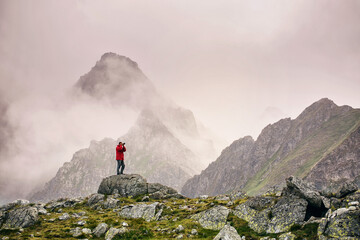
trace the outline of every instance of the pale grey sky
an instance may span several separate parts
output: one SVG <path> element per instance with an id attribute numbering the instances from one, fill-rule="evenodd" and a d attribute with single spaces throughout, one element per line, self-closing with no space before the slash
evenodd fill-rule
<path id="1" fill-rule="evenodd" d="M 102 54 L 109 51 L 124 55 L 135 61 L 157 88 L 180 105 L 192 110 L 197 118 L 218 135 L 230 142 L 246 135 L 252 135 L 255 139 L 265 125 L 286 117 L 295 118 L 307 106 L 323 97 L 328 97 L 340 106 L 345 104 L 360 108 L 360 1 L 354 0 L 341 1 L 331 0 L 304 1 L 300 0 L 197 1 L 179 0 L 78 1 L 70 0 L 22 0 L 0 0 L 0 95 L 9 102 L 12 121 L 23 129 L 29 129 L 29 137 L 33 132 L 37 142 L 34 148 L 47 148 L 33 152 L 33 158 L 38 154 L 51 154 L 53 146 L 49 147 L 48 138 L 57 138 L 50 143 L 55 145 L 67 137 L 66 133 L 61 137 L 48 133 L 49 129 L 59 128 L 75 131 L 88 134 L 83 138 L 75 139 L 74 147 L 67 149 L 67 156 L 54 160 L 60 166 L 63 161 L 69 161 L 75 147 L 86 147 L 89 138 L 100 138 L 110 135 L 111 129 L 95 129 L 93 133 L 87 132 L 93 122 L 86 122 L 89 128 L 82 126 L 76 118 L 76 109 L 71 110 L 65 117 L 56 115 L 53 101 L 47 101 L 62 95 L 68 89 L 99 60 Z M 102 112 L 106 125 L 110 125 L 117 114 Z M 58 125 L 47 127 L 42 131 L 42 126 L 55 119 L 60 119 Z M 89 113 L 87 117 L 92 118 L 95 113 Z"/>

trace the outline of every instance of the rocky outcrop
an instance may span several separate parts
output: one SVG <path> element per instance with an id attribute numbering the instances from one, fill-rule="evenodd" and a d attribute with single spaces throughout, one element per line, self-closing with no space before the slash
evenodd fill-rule
<path id="1" fill-rule="evenodd" d="M 302 198 L 303 198 L 308 201 L 309 204 L 317 208 L 321 208 L 323 204 L 322 199 L 322 198 L 319 192 L 318 192 L 309 184 L 296 177 L 292 176 L 288 178 L 287 177 L 286 182 L 287 188 L 283 190 L 285 194 L 292 194 L 297 195 Z"/>
<path id="2" fill-rule="evenodd" d="M 123 197 L 127 197 L 130 196 L 135 197 L 140 195 L 149 194 L 150 198 L 157 199 L 176 197 L 182 197 L 177 191 L 172 188 L 156 183 L 147 183 L 146 179 L 145 179 L 139 175 L 135 174 L 125 174 L 121 175 L 114 175 L 103 179 L 99 187 L 98 192 L 100 194 L 105 194 L 109 195 L 114 194 L 118 194 Z"/>
<path id="3" fill-rule="evenodd" d="M 5 215 L 5 219 L 3 216 L 3 223 L 2 228 L 21 228 L 28 227 L 33 225 L 37 222 L 38 218 L 38 212 L 37 208 L 29 206 L 26 206 L 17 208 L 11 210 L 4 214 L 5 213 L 1 214 L 0 215 Z"/>
<path id="4" fill-rule="evenodd" d="M 242 239 L 237 232 L 235 228 L 229 225 L 225 225 L 221 230 L 216 236 L 214 239 L 215 240 L 240 240 Z"/>
<path id="5" fill-rule="evenodd" d="M 231 211 L 229 209 L 223 206 L 216 206 L 212 208 L 194 215 L 191 218 L 199 222 L 199 223 L 203 228 L 207 229 L 218 230 L 222 229 L 225 225 L 227 220 L 228 215 Z"/>
<path id="6" fill-rule="evenodd" d="M 340 208 L 334 211 L 330 209 L 326 215 L 326 217 L 322 219 L 318 231 L 319 238 L 323 240 L 330 239 L 360 239 L 360 211 L 358 206 L 351 208 Z"/>
<path id="7" fill-rule="evenodd" d="M 154 221 L 158 220 L 161 216 L 163 205 L 161 205 L 157 202 L 150 204 L 142 204 L 130 205 L 124 206 L 118 214 L 119 216 L 127 218 L 142 218 L 147 221 Z"/>
<path id="8" fill-rule="evenodd" d="M 316 181 L 315 188 L 320 189 L 331 180 L 336 180 L 340 178 L 353 179 L 360 174 L 360 146 L 360 109 L 353 109 L 348 106 L 338 106 L 329 99 L 322 99 L 307 108 L 294 120 L 287 118 L 265 127 L 255 142 L 251 137 L 245 137 L 235 141 L 223 151 L 217 160 L 209 165 L 200 175 L 195 176 L 187 181 L 181 191 L 186 196 L 193 197 L 201 195 L 216 195 L 230 193 L 233 189 L 246 191 L 250 195 L 262 194 L 270 187 L 281 184 L 285 178 L 291 175 Z"/>
<path id="9" fill-rule="evenodd" d="M 305 219 L 306 214 L 307 204 L 306 200 L 300 198 L 293 196 L 295 197 L 284 197 L 279 200 L 274 197 L 259 197 L 253 201 L 249 201 L 243 204 L 238 205 L 233 212 L 236 216 L 248 222 L 250 227 L 254 230 L 258 232 L 277 233 L 288 231 L 294 224 L 301 224 Z M 277 201 L 275 205 L 272 204 Z"/>

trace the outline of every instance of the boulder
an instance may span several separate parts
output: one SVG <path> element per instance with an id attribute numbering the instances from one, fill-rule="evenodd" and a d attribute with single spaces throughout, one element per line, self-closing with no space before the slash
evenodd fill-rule
<path id="1" fill-rule="evenodd" d="M 247 197 L 246 193 L 238 190 L 234 190 L 236 191 L 232 191 L 229 195 L 230 200 L 233 201 L 234 201 L 245 198 Z"/>
<path id="2" fill-rule="evenodd" d="M 125 206 L 119 211 L 118 215 L 122 217 L 129 218 L 142 218 L 146 220 L 146 221 L 150 221 L 159 220 L 160 217 L 162 212 L 162 208 L 163 206 L 157 202 L 150 204 L 141 203 L 143 204 L 129 205 Z"/>
<path id="3" fill-rule="evenodd" d="M 38 212 L 37 208 L 29 206 L 26 206 L 22 207 L 16 208 L 10 211 L 6 214 L 6 217 L 3 225 L 2 228 L 23 228 L 28 227 L 33 225 L 37 222 L 38 218 Z"/>
<path id="4" fill-rule="evenodd" d="M 70 219 L 70 215 L 67 213 L 65 213 L 59 217 L 59 220 L 66 220 Z"/>
<path id="5" fill-rule="evenodd" d="M 358 186 L 355 183 L 346 181 L 347 182 L 334 182 L 332 183 L 328 186 L 324 188 L 321 192 L 322 195 L 329 198 L 331 197 L 342 198 L 349 194 L 350 194 L 357 191 L 358 190 Z"/>
<path id="6" fill-rule="evenodd" d="M 101 223 L 97 225 L 97 226 L 92 232 L 95 236 L 100 237 L 104 235 L 108 229 L 108 225 L 105 223 Z"/>
<path id="7" fill-rule="evenodd" d="M 314 187 L 298 178 L 293 176 L 290 176 L 286 181 L 287 188 L 284 189 L 285 192 L 284 195 L 290 194 L 294 194 L 298 196 L 307 200 L 309 204 L 310 205 L 317 208 L 321 208 L 323 206 L 322 199 L 320 193 L 316 191 Z"/>
<path id="8" fill-rule="evenodd" d="M 81 228 L 80 227 L 76 227 L 76 228 L 70 230 L 70 234 L 71 233 L 73 237 L 78 237 L 82 235 L 83 233 Z"/>
<path id="9" fill-rule="evenodd" d="M 110 197 L 109 197 L 104 201 L 103 206 L 105 209 L 114 208 L 116 208 L 118 204 L 120 201 L 117 199 Z"/>
<path id="10" fill-rule="evenodd" d="M 296 236 L 296 235 L 290 232 L 282 234 L 279 236 L 279 240 L 295 240 Z"/>
<path id="11" fill-rule="evenodd" d="M 329 210 L 326 215 L 326 217 L 321 220 L 318 230 L 318 236 L 322 239 L 360 239 L 360 210 L 350 210 L 346 208 L 340 208 L 335 211 Z"/>
<path id="12" fill-rule="evenodd" d="M 224 226 L 219 233 L 215 236 L 214 240 L 240 240 L 242 239 L 237 232 L 235 228 L 227 224 L 227 225 Z"/>
<path id="13" fill-rule="evenodd" d="M 231 211 L 229 209 L 223 206 L 216 206 L 214 207 L 209 209 L 202 212 L 196 214 L 191 217 L 193 219 L 199 222 L 202 227 L 206 229 L 218 230 L 222 229 L 225 225 L 227 220 L 228 215 Z"/>
<path id="14" fill-rule="evenodd" d="M 117 191 L 119 195 L 123 197 L 134 196 L 136 196 L 148 193 L 147 184 L 146 180 L 142 176 L 135 174 L 123 174 L 121 175 L 115 175 L 104 178 L 101 183 L 98 189 L 98 193 L 110 195 Z"/>
<path id="15" fill-rule="evenodd" d="M 175 189 L 168 187 L 158 183 L 147 183 L 145 178 L 141 176 L 136 174 L 132 174 L 126 175 L 116 175 L 108 177 L 103 179 L 99 187 L 98 192 L 100 194 L 105 194 L 110 195 L 116 193 L 120 195 L 118 196 L 125 197 L 132 196 L 134 197 L 145 194 L 149 194 L 149 197 L 155 199 L 162 199 L 174 197 L 177 198 L 183 198 L 183 196 L 178 193 Z"/>
<path id="16" fill-rule="evenodd" d="M 109 240 L 113 239 L 116 235 L 124 233 L 128 231 L 127 229 L 123 227 L 121 228 L 120 229 L 111 227 L 106 233 L 105 238 L 105 240 Z"/>
<path id="17" fill-rule="evenodd" d="M 103 201 L 105 198 L 106 197 L 102 194 L 95 194 L 97 193 L 90 195 L 87 202 L 87 205 L 92 206 Z"/>
<path id="18" fill-rule="evenodd" d="M 248 222 L 250 228 L 259 233 L 265 232 L 270 233 L 278 233 L 287 231 L 295 224 L 299 224 L 303 222 L 305 218 L 306 214 L 307 204 L 308 204 L 306 200 L 293 196 L 291 197 L 284 197 L 279 200 L 275 205 L 270 205 L 273 201 L 268 198 L 256 198 L 259 199 L 263 199 L 260 201 L 250 201 L 244 203 L 237 206 L 233 212 L 236 216 Z M 253 204 L 264 201 L 264 205 L 261 205 Z"/>

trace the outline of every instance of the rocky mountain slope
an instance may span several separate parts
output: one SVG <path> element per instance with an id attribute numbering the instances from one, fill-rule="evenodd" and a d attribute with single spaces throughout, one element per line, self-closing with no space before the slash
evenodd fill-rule
<path id="1" fill-rule="evenodd" d="M 153 182 L 158 182 L 180 190 L 186 180 L 206 167 L 216 156 L 213 141 L 209 139 L 205 133 L 199 130 L 197 122 L 192 112 L 177 105 L 161 95 L 150 81 L 142 72 L 136 63 L 126 57 L 111 53 L 105 53 L 90 72 L 81 77 L 74 87 L 73 93 L 77 99 L 84 98 L 113 104 L 115 108 L 125 106 L 139 112 L 138 120 L 127 133 L 116 140 L 106 138 L 101 141 L 92 141 L 89 148 L 81 150 L 75 153 L 71 161 L 66 163 L 60 168 L 55 177 L 48 182 L 43 189 L 32 194 L 30 200 L 46 200 L 66 197 L 85 196 L 95 191 L 102 178 L 115 172 L 115 147 L 119 141 L 125 142 L 128 150 L 125 154 L 126 173 L 137 173 L 141 174 Z M 118 119 L 120 125 L 122 119 Z"/>
<path id="2" fill-rule="evenodd" d="M 186 198 L 181 195 L 171 188 L 160 184 L 148 183 L 141 175 L 133 174 L 129 175 L 109 176 L 102 180 L 97 192 L 86 197 L 78 198 L 65 198 L 43 203 L 30 203 L 26 200 L 19 200 L 0 207 L 0 236 L 4 239 L 26 239 L 30 238 L 45 239 L 141 239 L 229 239 L 233 240 L 250 239 L 268 240 L 273 239 L 285 240 L 294 239 L 360 239 L 360 194 L 356 185 L 350 182 L 329 186 L 326 191 L 318 192 L 310 184 L 292 176 L 286 179 L 286 186 L 280 192 L 254 197 L 247 196 L 239 192 L 228 195 L 221 195 L 214 197 L 203 196 L 193 199 Z"/>
<path id="3" fill-rule="evenodd" d="M 328 99 L 322 99 L 307 108 L 293 121 L 289 118 L 281 120 L 264 128 L 256 141 L 248 136 L 235 141 L 221 153 L 220 157 L 201 173 L 188 180 L 182 189 L 182 193 L 192 197 L 204 194 L 214 195 L 228 193 L 235 189 L 241 189 L 252 195 L 264 192 L 270 187 L 280 184 L 289 174 L 315 181 L 317 187 L 321 188 L 326 182 L 340 178 L 353 179 L 360 174 L 359 161 L 359 148 L 360 110 L 345 106 L 340 107 Z"/>

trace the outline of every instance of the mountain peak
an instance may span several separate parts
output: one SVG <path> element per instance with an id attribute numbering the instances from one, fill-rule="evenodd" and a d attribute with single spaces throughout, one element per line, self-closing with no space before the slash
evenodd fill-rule
<path id="1" fill-rule="evenodd" d="M 138 68 L 138 64 L 136 62 L 125 56 L 120 55 L 116 53 L 111 52 L 107 52 L 102 55 L 100 61 L 97 62 L 100 63 L 106 63 L 108 66 L 110 62 L 118 63 L 124 63 L 132 67 L 137 68 Z"/>

